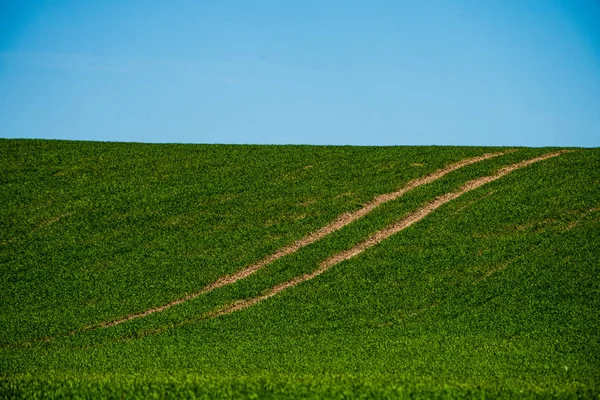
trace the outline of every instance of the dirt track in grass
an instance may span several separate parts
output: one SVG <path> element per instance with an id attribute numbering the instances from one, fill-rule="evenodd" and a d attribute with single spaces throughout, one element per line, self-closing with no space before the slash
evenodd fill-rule
<path id="1" fill-rule="evenodd" d="M 320 275 L 335 265 L 358 255 L 367 249 L 374 246 L 382 241 L 421 220 L 438 208 L 466 193 L 498 179 L 516 170 L 540 161 L 559 156 L 567 151 L 559 151 L 524 161 L 501 168 L 494 175 L 478 178 L 465 183 L 458 191 L 448 193 L 437 198 L 424 206 L 378 232 L 366 240 L 347 250 L 337 254 L 320 263 L 319 268 L 310 273 L 292 279 L 276 286 L 263 295 L 233 303 L 221 309 L 206 315 L 207 319 L 229 314 L 254 305 L 274 296 L 282 291 L 314 278 Z"/>
<path id="2" fill-rule="evenodd" d="M 141 318 L 167 309 L 193 299 L 216 289 L 236 282 L 249 276 L 273 262 L 283 257 L 294 253 L 304 247 L 313 243 L 361 218 L 382 204 L 397 199 L 409 191 L 423 185 L 431 183 L 454 171 L 466 166 L 509 153 L 518 150 L 509 150 L 501 152 L 484 154 L 480 156 L 464 159 L 423 177 L 412 180 L 401 188 L 393 192 L 379 195 L 356 211 L 342 214 L 332 222 L 297 241 L 283 248 L 255 263 L 233 274 L 223 276 L 197 292 L 189 294 L 158 307 L 148 309 L 139 313 L 131 314 L 119 319 L 85 327 L 82 331 L 105 327 L 115 326 L 133 319 Z"/>

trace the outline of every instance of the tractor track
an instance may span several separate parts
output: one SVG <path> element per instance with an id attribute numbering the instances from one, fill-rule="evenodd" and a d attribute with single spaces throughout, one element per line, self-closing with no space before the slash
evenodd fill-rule
<path id="1" fill-rule="evenodd" d="M 396 191 L 380 195 L 364 205 L 359 210 L 342 214 L 332 222 L 291 244 L 280 249 L 257 262 L 231 275 L 225 275 L 198 291 L 167 303 L 138 313 L 134 313 L 115 320 L 99 323 L 71 332 L 73 334 L 94 329 L 114 326 L 131 320 L 145 317 L 183 303 L 222 287 L 236 282 L 253 274 L 273 262 L 283 257 L 294 253 L 302 248 L 315 242 L 361 218 L 382 204 L 396 199 L 413 189 L 433 182 L 452 172 L 469 165 L 517 151 L 515 148 L 501 152 L 488 153 L 478 156 L 464 159 L 445 167 L 425 176 L 412 180 Z"/>
<path id="2" fill-rule="evenodd" d="M 204 319 L 214 318 L 247 308 L 259 303 L 287 289 L 317 277 L 337 264 L 361 254 L 364 251 L 421 220 L 443 205 L 459 197 L 464 194 L 503 177 L 514 171 L 540 161 L 555 157 L 567 152 L 565 150 L 551 153 L 500 168 L 494 175 L 482 177 L 466 182 L 458 191 L 445 194 L 439 197 L 401 219 L 374 234 L 366 240 L 345 251 L 339 253 L 320 263 L 318 268 L 310 273 L 299 276 L 273 287 L 266 293 L 256 297 L 235 302 L 218 310 L 205 314 Z"/>

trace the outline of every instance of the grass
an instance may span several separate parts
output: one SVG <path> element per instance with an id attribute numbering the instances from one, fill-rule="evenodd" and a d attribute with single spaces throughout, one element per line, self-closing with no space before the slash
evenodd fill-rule
<path id="1" fill-rule="evenodd" d="M 251 277 L 164 311 L 114 327 L 70 335 L 70 331 L 165 303 L 199 289 L 224 274 L 234 272 L 333 220 L 339 214 L 357 209 L 378 194 L 390 192 L 409 181 L 464 158 L 502 149 L 467 147 L 365 147 L 154 145 L 45 141 L 1 140 L 0 274 L 0 394 L 19 397 L 253 397 L 424 397 L 597 397 L 600 393 L 600 285 L 596 277 L 600 276 L 600 151 L 584 148 L 526 167 L 450 202 L 420 222 L 354 258 L 340 263 L 324 274 L 250 308 L 214 319 L 201 319 L 202 314 L 236 300 L 253 297 L 286 280 L 315 269 L 320 261 L 357 243 L 439 195 L 455 190 L 468 180 L 493 173 L 502 166 L 552 151 L 528 148 L 463 168 L 433 183 L 414 190 L 323 239 L 273 263 Z M 34 341 L 52 335 L 50 342 Z"/>

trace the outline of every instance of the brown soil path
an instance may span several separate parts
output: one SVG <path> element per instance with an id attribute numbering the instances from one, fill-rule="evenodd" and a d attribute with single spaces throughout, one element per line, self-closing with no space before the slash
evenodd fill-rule
<path id="1" fill-rule="evenodd" d="M 559 156 L 568 151 L 559 151 L 524 161 L 501 168 L 493 175 L 472 180 L 466 183 L 456 192 L 451 192 L 437 198 L 431 202 L 378 232 L 366 240 L 347 250 L 337 254 L 322 262 L 315 271 L 292 279 L 274 287 L 264 295 L 236 302 L 219 310 L 205 315 L 206 318 L 212 318 L 231 313 L 254 305 L 274 296 L 280 292 L 316 277 L 342 261 L 347 260 L 374 246 L 389 237 L 421 220 L 438 208 L 466 193 L 498 179 L 516 170 L 540 161 Z"/>
<path id="2" fill-rule="evenodd" d="M 142 312 L 129 315 L 123 318 L 86 327 L 82 331 L 117 325 L 133 319 L 141 318 L 167 309 L 193 299 L 216 289 L 233 283 L 249 276 L 271 263 L 304 247 L 311 244 L 361 218 L 377 207 L 387 202 L 397 199 L 409 191 L 423 185 L 431 183 L 454 171 L 466 166 L 513 152 L 518 150 L 508 150 L 503 152 L 487 153 L 480 156 L 464 159 L 423 177 L 409 181 L 406 185 L 394 192 L 383 194 L 378 196 L 356 211 L 342 214 L 336 220 L 295 242 L 278 250 L 274 253 L 234 274 L 222 276 L 199 291 L 175 300 L 158 307 L 148 309 Z"/>

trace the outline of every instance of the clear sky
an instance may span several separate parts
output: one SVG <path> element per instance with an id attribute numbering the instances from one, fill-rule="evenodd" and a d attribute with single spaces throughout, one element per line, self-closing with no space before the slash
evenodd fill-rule
<path id="1" fill-rule="evenodd" d="M 600 0 L 413 0 L 342 0 L 298 1 L 272 0 L 92 0 L 86 1 L 0 0 L 0 137 L 41 138 L 147 142 L 396 145 L 463 145 L 600 146 Z"/>

